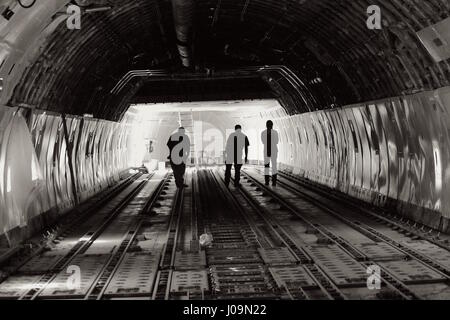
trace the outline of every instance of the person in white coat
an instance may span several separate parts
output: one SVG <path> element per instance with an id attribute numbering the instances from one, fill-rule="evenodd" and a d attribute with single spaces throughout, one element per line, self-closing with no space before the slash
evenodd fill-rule
<path id="1" fill-rule="evenodd" d="M 240 182 L 240 171 L 242 167 L 243 163 L 243 152 L 245 149 L 245 163 L 248 163 L 248 153 L 249 141 L 247 136 L 243 133 L 240 125 L 235 125 L 235 132 L 230 135 L 227 141 L 226 146 L 226 157 L 225 161 L 226 165 L 225 178 L 225 183 L 228 188 L 231 178 L 231 169 L 234 164 L 235 171 L 235 178 L 234 183 L 236 187 L 240 187 L 239 180 Z"/>
<path id="2" fill-rule="evenodd" d="M 277 164 L 278 150 L 279 136 L 277 131 L 273 129 L 273 122 L 269 119 L 266 124 L 266 128 L 261 134 L 261 140 L 264 146 L 264 155 L 265 173 L 264 171 L 265 177 L 265 184 L 268 185 L 270 184 L 270 168 L 272 164 L 272 185 L 275 186 L 277 185 Z"/>

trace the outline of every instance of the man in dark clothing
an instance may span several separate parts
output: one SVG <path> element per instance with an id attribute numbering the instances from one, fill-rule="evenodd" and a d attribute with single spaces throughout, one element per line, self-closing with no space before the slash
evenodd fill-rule
<path id="1" fill-rule="evenodd" d="M 240 186 L 239 182 L 240 180 L 240 171 L 242 167 L 243 163 L 242 157 L 243 153 L 243 149 L 245 149 L 245 163 L 248 163 L 248 153 L 249 141 L 246 135 L 241 132 L 242 129 L 240 125 L 236 125 L 235 132 L 230 135 L 227 141 L 226 146 L 226 160 L 225 183 L 228 188 L 231 178 L 231 169 L 234 163 L 235 173 L 235 179 L 234 183 L 236 187 Z"/>
<path id="2" fill-rule="evenodd" d="M 183 188 L 188 186 L 184 182 L 184 177 L 186 169 L 186 164 L 190 151 L 190 141 L 189 137 L 185 133 L 185 129 L 182 127 L 180 127 L 177 132 L 171 135 L 167 143 L 170 153 L 168 157 L 174 174 L 177 188 Z"/>
<path id="3" fill-rule="evenodd" d="M 266 128 L 261 134 L 261 140 L 264 146 L 264 153 L 265 175 L 265 184 L 268 185 L 270 184 L 270 163 L 272 163 L 272 185 L 275 186 L 277 185 L 277 163 L 278 151 L 279 135 L 277 131 L 273 129 L 273 122 L 269 119 L 266 124 Z"/>

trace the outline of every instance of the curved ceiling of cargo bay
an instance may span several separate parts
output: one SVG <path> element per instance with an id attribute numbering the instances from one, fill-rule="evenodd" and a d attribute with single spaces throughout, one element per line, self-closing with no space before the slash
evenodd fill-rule
<path id="1" fill-rule="evenodd" d="M 450 16 L 450 2 L 443 0 L 378 0 L 196 0 L 86 0 L 70 1 L 81 5 L 83 10 L 81 30 L 69 30 L 65 23 L 68 1 L 54 0 L 5 0 L 0 2 L 0 49 L 2 88 L 1 103 L 17 106 L 25 106 L 74 114 L 90 113 L 96 117 L 117 120 L 127 106 L 127 99 L 134 95 L 138 88 L 128 88 L 129 92 L 121 97 L 122 101 L 111 106 L 109 93 L 125 73 L 137 69 L 165 69 L 168 73 L 201 72 L 208 68 L 233 69 L 251 65 L 286 65 L 297 73 L 317 102 L 317 109 L 424 90 L 449 85 L 450 69 L 448 62 L 434 62 L 415 33 Z M 366 26 L 367 9 L 369 5 L 379 5 L 382 11 L 383 29 L 370 31 Z M 22 8 L 19 3 L 33 4 L 31 8 Z"/>

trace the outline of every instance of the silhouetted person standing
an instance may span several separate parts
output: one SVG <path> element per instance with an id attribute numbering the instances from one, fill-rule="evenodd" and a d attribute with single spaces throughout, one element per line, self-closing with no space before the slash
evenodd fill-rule
<path id="1" fill-rule="evenodd" d="M 279 136 L 277 131 L 273 129 L 273 123 L 270 119 L 266 124 L 267 129 L 262 132 L 261 137 L 262 142 L 264 145 L 264 153 L 265 175 L 265 184 L 268 185 L 270 184 L 270 165 L 272 162 L 272 185 L 276 187 L 277 181 L 277 164 L 278 148 L 277 146 L 279 142 Z"/>
<path id="2" fill-rule="evenodd" d="M 235 175 L 235 179 L 234 183 L 237 188 L 241 185 L 239 183 L 240 179 L 240 171 L 242 167 L 243 163 L 242 157 L 243 155 L 243 149 L 245 149 L 245 163 L 248 163 L 248 153 L 249 141 L 246 135 L 242 133 L 242 129 L 240 125 L 235 125 L 235 132 L 230 135 L 227 141 L 226 146 L 226 159 L 225 183 L 228 188 L 231 178 L 231 169 L 234 163 Z"/>
<path id="3" fill-rule="evenodd" d="M 185 129 L 182 127 L 180 127 L 177 132 L 171 135 L 167 143 L 170 153 L 168 157 L 174 174 L 177 188 L 182 188 L 187 186 L 184 182 L 184 176 L 186 169 L 186 164 L 190 151 L 190 141 L 189 137 L 185 133 Z"/>

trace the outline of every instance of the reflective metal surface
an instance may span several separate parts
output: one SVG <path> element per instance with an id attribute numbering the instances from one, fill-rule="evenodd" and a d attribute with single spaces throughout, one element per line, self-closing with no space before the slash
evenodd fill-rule
<path id="1" fill-rule="evenodd" d="M 66 117 L 68 142 L 65 135 L 62 115 L 35 110 L 26 118 L 19 109 L 0 106 L 0 234 L 15 228 L 27 226 L 32 218 L 50 210 L 57 213 L 64 212 L 78 202 L 99 191 L 118 179 L 119 172 L 130 167 L 127 154 L 129 130 L 126 125 L 106 121 L 75 117 Z M 72 158 L 73 170 L 69 167 L 69 154 Z"/>
<path id="2" fill-rule="evenodd" d="M 280 162 L 313 181 L 333 187 L 343 192 L 376 205 L 394 205 L 398 212 L 423 224 L 443 230 L 447 229 L 450 216 L 450 201 L 448 196 L 450 185 L 450 137 L 449 122 L 450 88 L 435 90 L 407 96 L 348 106 L 341 109 L 314 112 L 290 117 L 291 123 L 285 120 L 276 120 L 276 126 L 290 133 L 290 139 L 297 143 L 282 146 L 279 150 L 294 149 L 294 157 L 289 156 L 286 152 L 280 152 Z M 268 118 L 269 114 L 262 114 L 262 118 Z"/>

